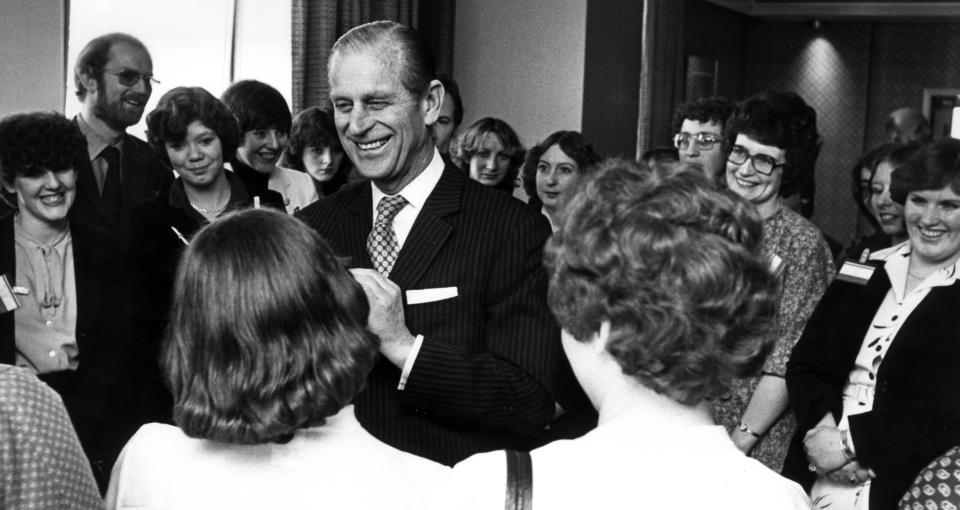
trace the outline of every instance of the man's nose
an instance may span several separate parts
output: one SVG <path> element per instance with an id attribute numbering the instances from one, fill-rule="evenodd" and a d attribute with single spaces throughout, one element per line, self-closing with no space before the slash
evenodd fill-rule
<path id="1" fill-rule="evenodd" d="M 349 116 L 347 134 L 357 136 L 361 135 L 367 131 L 371 125 L 368 113 L 362 108 L 353 108 L 350 112 Z"/>
<path id="2" fill-rule="evenodd" d="M 692 139 L 684 150 L 684 153 L 691 156 L 695 156 L 699 154 L 699 150 L 697 149 L 696 144 Z"/>

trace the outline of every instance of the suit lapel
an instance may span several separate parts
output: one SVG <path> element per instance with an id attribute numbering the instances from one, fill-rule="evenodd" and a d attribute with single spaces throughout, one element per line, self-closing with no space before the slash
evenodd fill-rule
<path id="1" fill-rule="evenodd" d="M 390 274 L 390 279 L 403 289 L 412 289 L 430 266 L 453 232 L 453 228 L 445 217 L 459 211 L 461 193 L 464 180 L 462 173 L 452 169 L 448 166 L 444 170 L 442 175 L 436 186 L 425 202 L 399 254 L 395 265 Z"/>
<path id="2" fill-rule="evenodd" d="M 341 248 L 344 255 L 348 256 L 351 260 L 347 263 L 348 267 L 367 268 L 373 268 L 372 263 L 366 248 L 366 240 L 372 228 L 372 192 L 369 183 L 363 183 L 347 205 L 347 212 L 344 216 L 344 220 L 340 227 L 340 234 L 339 238 L 345 244 Z"/>

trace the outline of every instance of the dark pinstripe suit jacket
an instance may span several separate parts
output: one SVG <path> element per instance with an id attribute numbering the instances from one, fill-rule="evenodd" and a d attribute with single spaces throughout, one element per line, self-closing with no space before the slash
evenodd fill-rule
<path id="1" fill-rule="evenodd" d="M 542 432 L 554 414 L 556 404 L 579 392 L 561 348 L 558 328 L 546 305 L 547 276 L 542 264 L 542 247 L 551 231 L 545 218 L 510 196 L 468 180 L 463 173 L 448 165 L 418 216 L 389 277 L 404 290 L 456 287 L 459 294 L 454 298 L 404 306 L 406 324 L 413 334 L 423 334 L 424 341 L 404 390 L 396 390 L 401 371 L 383 357 L 375 367 L 363 392 L 356 399 L 356 412 L 363 426 L 381 440 L 398 448 L 450 465 L 476 452 L 514 446 Z M 352 267 L 372 267 L 364 244 L 373 224 L 370 183 L 357 183 L 302 210 L 298 216 L 328 239 L 338 256 L 349 257 Z"/>

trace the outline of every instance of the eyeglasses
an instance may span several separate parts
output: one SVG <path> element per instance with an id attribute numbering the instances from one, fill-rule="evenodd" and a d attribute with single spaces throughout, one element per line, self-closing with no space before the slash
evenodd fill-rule
<path id="1" fill-rule="evenodd" d="M 769 155 L 761 154 L 751 155 L 747 149 L 739 145 L 734 145 L 728 157 L 728 161 L 736 165 L 741 165 L 750 159 L 753 170 L 760 174 L 768 176 L 776 169 L 785 166 L 786 163 L 777 163 L 775 159 Z"/>
<path id="2" fill-rule="evenodd" d="M 113 70 L 105 69 L 105 71 L 116 76 L 120 84 L 127 87 L 131 87 L 134 86 L 142 80 L 144 80 L 147 87 L 151 87 L 154 83 L 159 86 L 160 82 L 154 78 L 152 74 L 146 74 L 136 70 L 127 68 L 122 68 L 119 70 Z"/>
<path id="3" fill-rule="evenodd" d="M 673 140 L 674 146 L 678 149 L 684 150 L 688 148 L 692 140 L 695 144 L 696 148 L 703 151 L 710 150 L 713 146 L 722 141 L 722 137 L 708 133 L 698 133 L 694 135 L 689 133 L 679 133 L 674 135 Z"/>

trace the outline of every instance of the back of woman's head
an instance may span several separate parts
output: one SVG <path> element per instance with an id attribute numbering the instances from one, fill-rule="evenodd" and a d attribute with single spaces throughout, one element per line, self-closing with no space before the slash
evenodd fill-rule
<path id="1" fill-rule="evenodd" d="M 531 201 L 539 202 L 536 190 L 536 174 L 540 158 L 550 147 L 557 145 L 566 156 L 576 162 L 581 175 L 592 170 L 600 158 L 590 143 L 586 141 L 582 134 L 576 131 L 558 131 L 551 134 L 540 143 L 527 151 L 521 173 L 522 182 L 524 189 Z"/>
<path id="2" fill-rule="evenodd" d="M 368 306 L 363 290 L 337 261 L 325 241 L 311 229 L 294 218 L 269 210 L 249 210 L 222 217 L 199 232 L 192 240 L 179 265 L 172 300 L 173 304 L 163 362 L 174 399 L 174 420 L 187 435 L 230 443 L 253 444 L 284 440 L 299 428 L 319 425 L 350 403 L 361 389 L 377 355 L 377 341 L 366 329 Z"/>
<path id="3" fill-rule="evenodd" d="M 549 302 L 562 327 L 582 342 L 590 338 L 605 320 L 611 322 L 611 334 L 605 347 L 627 375 L 636 378 L 640 383 L 689 406 L 725 392 L 734 378 L 754 373 L 773 344 L 769 333 L 776 308 L 777 285 L 759 245 L 762 231 L 756 211 L 728 191 L 717 189 L 702 173 L 688 170 L 671 175 L 652 172 L 632 161 L 609 159 L 567 204 L 557 232 L 547 244 L 546 261 L 551 275 Z"/>

